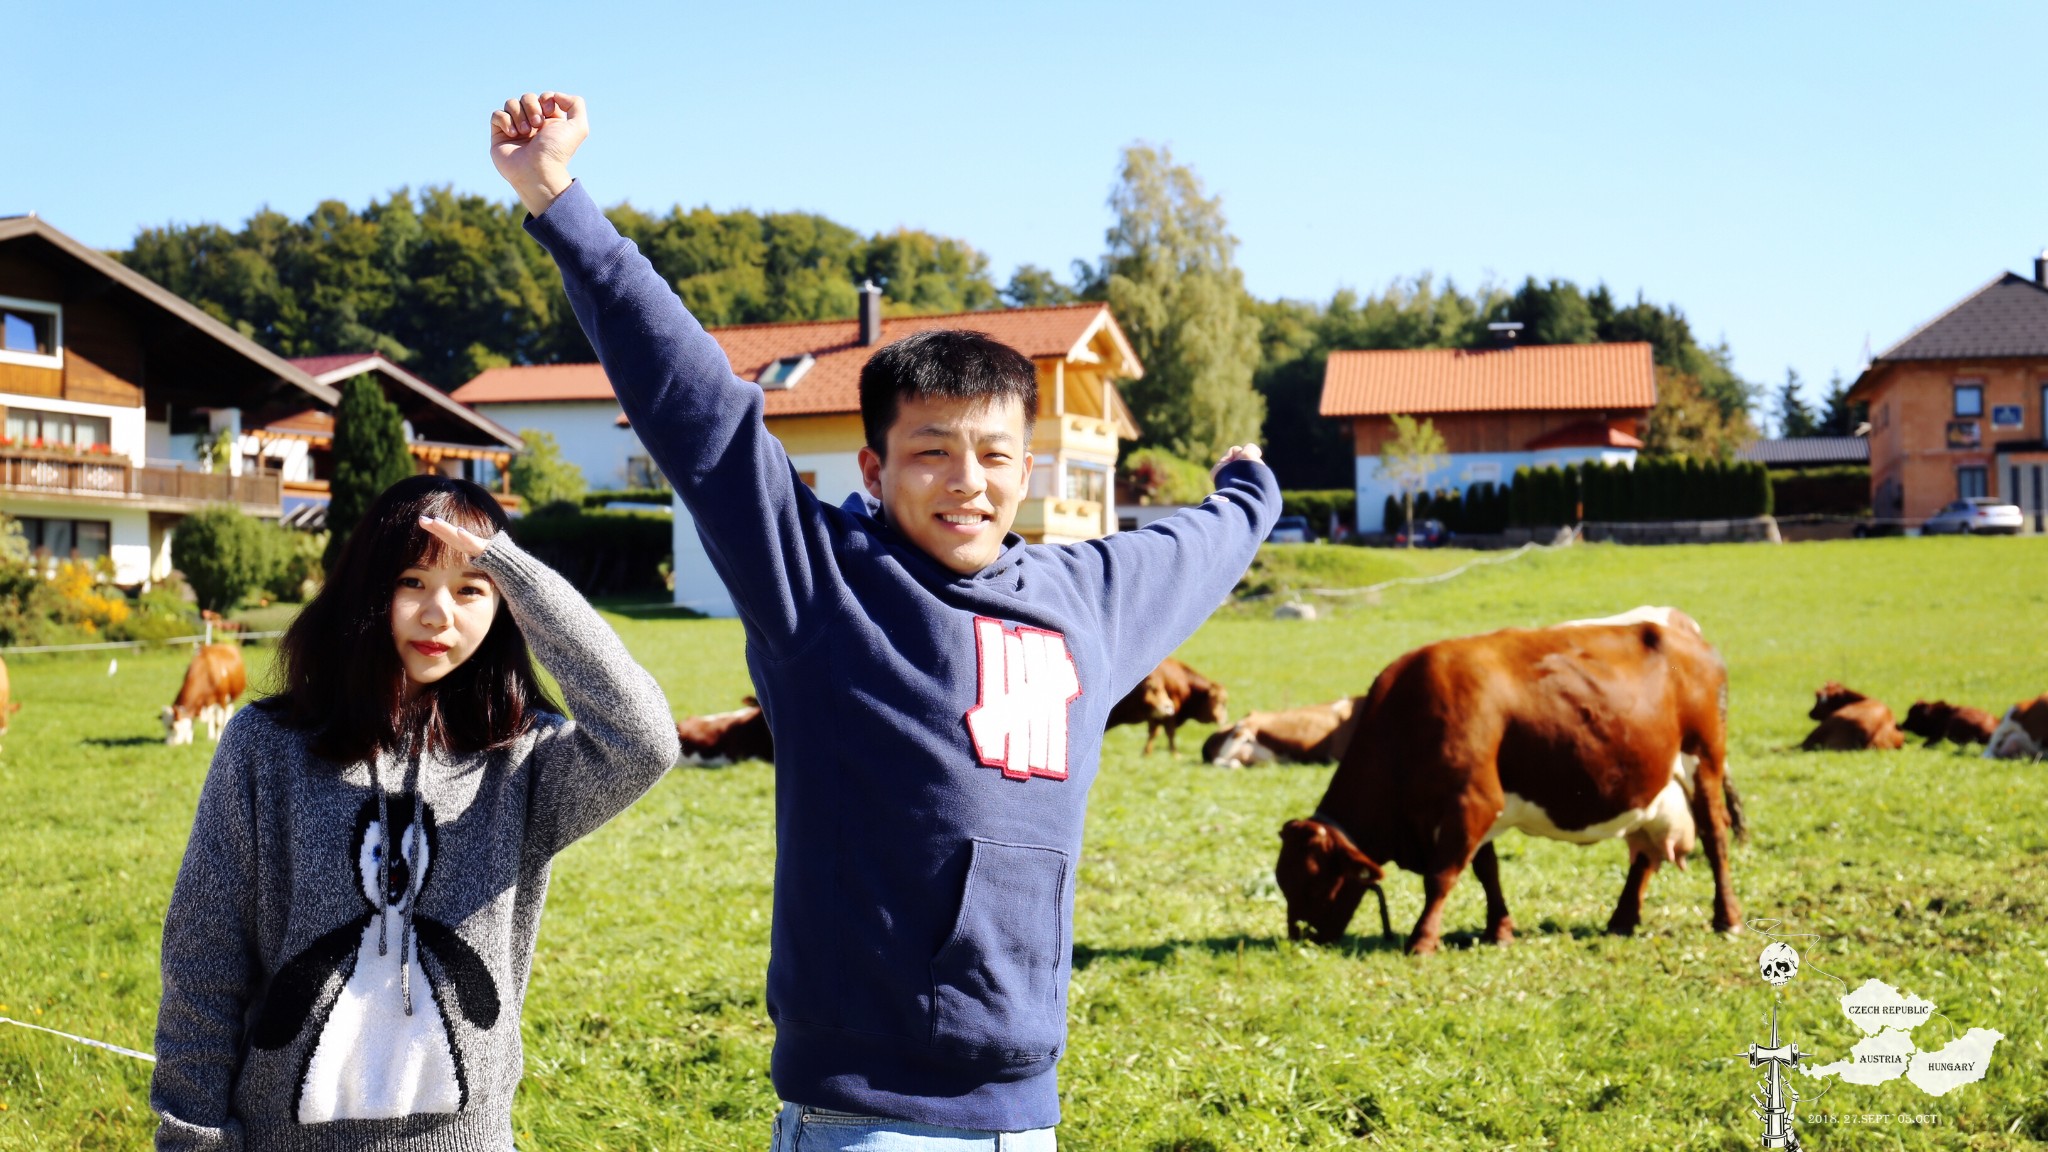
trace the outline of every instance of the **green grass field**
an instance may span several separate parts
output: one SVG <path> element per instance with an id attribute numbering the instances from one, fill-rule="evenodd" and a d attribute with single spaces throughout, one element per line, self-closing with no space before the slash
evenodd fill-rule
<path id="1" fill-rule="evenodd" d="M 1600 934 L 1624 875 L 1623 850 L 1511 838 L 1501 843 L 1502 876 L 1522 937 L 1505 950 L 1474 944 L 1484 903 L 1469 877 L 1452 900 L 1446 952 L 1419 960 L 1381 942 L 1369 907 L 1340 948 L 1290 945 L 1271 871 L 1281 822 L 1310 812 L 1331 771 L 1321 766 L 1219 771 L 1193 761 L 1203 729 L 1188 729 L 1180 760 L 1137 755 L 1143 732 L 1126 728 L 1108 738 L 1080 878 L 1062 1145 L 1072 1149 L 1406 1148 L 1736 1149 L 1756 1146 L 1743 1049 L 1763 1037 L 1771 997 L 1751 969 L 1762 939 L 1711 934 L 1705 862 L 1656 878 L 1637 938 Z M 1806 1108 L 1808 1149 L 2020 1149 L 2048 1142 L 2048 845 L 2041 764 L 1991 763 L 1948 751 L 1810 755 L 1793 752 L 1814 687 L 1834 677 L 1904 707 L 1923 695 L 1997 708 L 2048 688 L 2048 540 L 1910 540 L 1709 548 L 1577 548 L 1476 570 L 1447 583 L 1332 601 L 1317 622 L 1273 622 L 1270 599 L 1222 610 L 1180 654 L 1229 687 L 1234 711 L 1296 705 L 1358 692 L 1400 651 L 1445 636 L 1672 603 L 1696 615 L 1731 665 L 1731 760 L 1755 833 L 1733 860 L 1743 910 L 1828 939 L 1795 941 L 1810 964 L 1784 997 L 1787 1037 L 1834 1060 L 1856 1039 L 1814 964 L 1856 984 L 1873 976 L 1936 1002 L 1954 1025 L 2003 1031 L 1989 1079 L 1935 1099 L 1906 1084 L 1838 1085 Z M 516 1116 L 522 1149 L 763 1148 L 775 1099 L 766 1072 L 772 1033 L 763 1005 L 772 848 L 772 770 L 751 765 L 674 772 L 644 802 L 559 860 L 525 1018 L 528 1064 Z M 0 754 L 0 1014 L 146 1050 L 154 1024 L 158 928 L 211 747 L 163 748 L 154 713 L 174 693 L 182 658 L 163 652 L 120 659 L 25 658 L 10 662 L 20 712 Z M 0 1149 L 138 1149 L 149 1140 L 146 1064 L 0 1026 Z M 736 624 L 638 613 L 613 619 L 683 713 L 723 710 L 748 689 Z M 1270 550 L 1253 581 L 1276 592 L 1438 572 L 1466 558 L 1305 547 Z M 1420 880 L 1396 873 L 1387 885 L 1398 932 L 1420 912 Z M 1929 1124 L 1846 1121 L 1898 1113 L 1931 1117 Z M 1916 1034 L 1930 1048 L 1950 1034 L 1939 1018 Z"/>

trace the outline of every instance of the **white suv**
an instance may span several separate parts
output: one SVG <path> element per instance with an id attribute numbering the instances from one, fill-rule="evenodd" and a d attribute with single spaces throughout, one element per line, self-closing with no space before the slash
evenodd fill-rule
<path id="1" fill-rule="evenodd" d="M 1988 497 L 1961 498 L 1946 506 L 1925 522 L 1921 530 L 1923 535 L 1953 534 L 2018 534 L 2024 526 L 2024 515 L 2017 506 Z"/>

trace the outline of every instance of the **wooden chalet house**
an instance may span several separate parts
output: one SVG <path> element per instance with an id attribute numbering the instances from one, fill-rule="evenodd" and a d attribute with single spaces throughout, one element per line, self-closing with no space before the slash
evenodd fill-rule
<path id="1" fill-rule="evenodd" d="M 2031 531 L 2048 529 L 2048 252 L 2036 260 L 2033 279 L 2005 272 L 1878 355 L 1850 388 L 1849 400 L 1867 405 L 1873 515 L 1917 524 L 1959 497 L 1994 496 L 2021 507 Z"/>
<path id="2" fill-rule="evenodd" d="M 1632 465 L 1644 443 L 1639 438 L 1657 398 L 1651 345 L 1644 343 L 1515 346 L 1506 332 L 1496 347 L 1477 349 L 1338 351 L 1328 357 L 1320 415 L 1347 422 L 1355 444 L 1358 531 L 1390 531 L 1382 522 L 1386 500 L 1400 489 L 1380 471 L 1378 452 L 1393 435 L 1393 414 L 1429 419 L 1446 442 L 1445 464 L 1424 486 L 1429 490 L 1454 489 L 1462 492 L 1479 483 L 1509 484 L 1518 468 L 1570 465 L 1585 461 Z"/>
<path id="3" fill-rule="evenodd" d="M 168 533 L 183 515 L 209 504 L 231 504 L 253 515 L 276 518 L 282 512 L 282 478 L 234 467 L 206 472 L 191 451 L 177 453 L 173 446 L 256 425 L 292 411 L 335 404 L 337 392 L 157 284 L 31 215 L 0 218 L 0 450 L 0 511 L 19 521 L 33 550 L 47 559 L 111 557 L 119 582 L 138 585 L 168 573 Z"/>
<path id="4" fill-rule="evenodd" d="M 864 285 L 856 319 L 736 326 L 709 330 L 725 351 L 736 375 L 763 387 L 767 428 L 784 444 L 799 475 L 820 497 L 835 504 L 863 487 L 856 456 L 864 438 L 859 412 L 858 375 L 875 349 L 916 332 L 949 327 L 984 332 L 1025 354 L 1037 365 L 1040 400 L 1031 449 L 1036 461 L 1029 494 L 1019 511 L 1014 530 L 1031 542 L 1065 543 L 1114 533 L 1113 476 L 1121 439 L 1135 439 L 1138 430 L 1115 382 L 1140 377 L 1143 369 L 1107 306 L 1094 304 L 883 318 L 880 290 Z M 623 416 L 600 364 L 495 368 L 452 393 L 503 424 L 552 432 L 593 485 L 646 482 L 656 475 Z M 734 608 L 706 555 L 687 510 L 674 502 L 675 602 L 714 615 L 734 615 Z"/>

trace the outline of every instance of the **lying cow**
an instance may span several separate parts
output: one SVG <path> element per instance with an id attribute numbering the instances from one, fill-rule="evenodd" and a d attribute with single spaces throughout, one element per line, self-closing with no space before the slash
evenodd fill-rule
<path id="1" fill-rule="evenodd" d="M 2013 705 L 1987 739 L 1984 757 L 1995 759 L 2039 759 L 2048 751 L 2048 693 L 2033 700 Z"/>
<path id="2" fill-rule="evenodd" d="M 1962 746 L 1973 744 L 1987 744 L 1999 721 L 1989 713 L 1980 709 L 1950 704 L 1944 701 L 1918 701 L 1910 707 L 1905 721 L 1900 726 L 1904 732 L 1925 738 L 1927 747 L 1934 747 L 1946 740 Z"/>
<path id="3" fill-rule="evenodd" d="M 168 745 L 191 744 L 194 739 L 194 720 L 204 723 L 209 740 L 216 741 L 232 714 L 234 703 L 246 689 L 246 673 L 239 646 L 235 644 L 208 644 L 198 648 L 188 666 L 176 701 L 164 708 L 161 715 Z"/>
<path id="4" fill-rule="evenodd" d="M 1868 749 L 1901 749 L 1905 742 L 1904 735 L 1896 725 L 1892 711 L 1883 703 L 1830 680 L 1816 692 L 1816 701 L 1808 716 L 1820 722 L 1801 744 L 1803 750 L 1848 751 Z"/>
<path id="5" fill-rule="evenodd" d="M 1729 876 L 1729 834 L 1740 833 L 1725 802 L 1725 669 L 1716 651 L 1684 627 L 1642 623 L 1508 631 L 1440 642 L 1404 655 L 1382 672 L 1363 701 L 1357 731 L 1313 818 L 1286 823 L 1275 876 L 1287 902 L 1290 938 L 1340 939 L 1366 890 L 1377 888 L 1390 864 L 1422 875 L 1426 907 L 1406 943 L 1409 952 L 1430 953 L 1439 946 L 1444 906 L 1456 881 L 1469 865 L 1486 890 L 1488 941 L 1511 941 L 1514 928 L 1500 888 L 1493 840 L 1509 829 L 1584 845 L 1620 837 L 1628 844 L 1632 864 L 1607 930 L 1626 935 L 1637 927 L 1648 880 L 1664 861 L 1682 862 L 1697 838 L 1702 841 L 1716 881 L 1712 923 L 1718 931 L 1734 931 L 1741 918 Z"/>
<path id="6" fill-rule="evenodd" d="M 733 711 L 678 720 L 676 724 L 681 751 L 678 763 L 699 766 L 720 766 L 753 759 L 773 762 L 773 741 L 765 716 L 754 696 L 743 697 L 743 708 Z"/>
<path id="7" fill-rule="evenodd" d="M 1278 712 L 1251 712 L 1236 724 L 1213 733 L 1204 744 L 1202 758 L 1210 764 L 1232 767 L 1274 762 L 1305 763 L 1333 763 L 1341 759 L 1355 732 L 1358 701 L 1350 697 L 1321 705 Z"/>
<path id="8" fill-rule="evenodd" d="M 1144 721 L 1149 729 L 1141 754 L 1148 756 L 1162 727 L 1167 734 L 1170 753 L 1177 754 L 1175 739 L 1178 727 L 1190 720 L 1220 726 L 1227 725 L 1227 693 L 1223 686 L 1213 683 L 1177 659 L 1168 657 L 1111 709 L 1105 728 Z"/>

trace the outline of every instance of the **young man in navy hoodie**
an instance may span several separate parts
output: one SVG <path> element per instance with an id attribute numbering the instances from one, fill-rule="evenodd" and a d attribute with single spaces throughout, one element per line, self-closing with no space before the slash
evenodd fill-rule
<path id="1" fill-rule="evenodd" d="M 778 1030 L 770 1070 L 783 1106 L 775 1148 L 948 1149 L 1051 1149 L 1059 1112 L 1055 1067 L 1064 1048 L 1074 889 L 1087 797 L 1110 707 L 1200 626 L 1240 578 L 1279 511 L 1279 490 L 1255 445 L 1232 449 L 1216 467 L 1214 496 L 1144 529 L 1068 546 L 1027 545 L 1008 532 L 1032 469 L 1028 435 L 1037 410 L 1035 365 L 1015 351 L 977 332 L 924 332 L 881 348 L 861 372 L 864 492 L 835 507 L 814 496 L 763 424 L 763 392 L 742 379 L 636 247 L 618 234 L 566 168 L 589 128 L 581 99 L 552 92 L 513 99 L 492 115 L 492 159 L 531 214 L 525 227 L 555 257 L 573 308 L 636 431 L 688 507 L 746 628 L 748 668 L 776 742 L 777 848 L 767 1005 Z"/>

